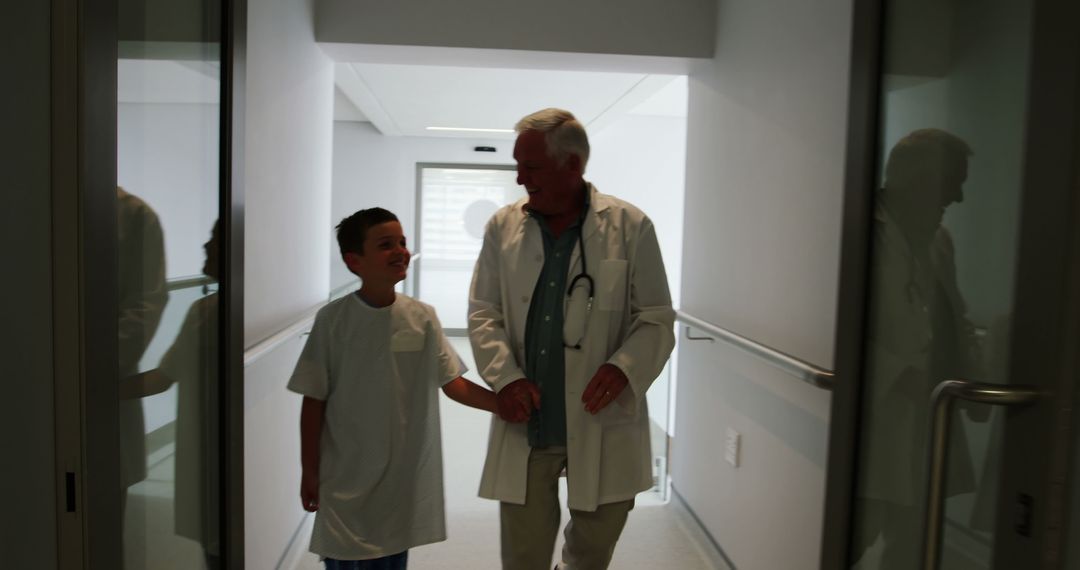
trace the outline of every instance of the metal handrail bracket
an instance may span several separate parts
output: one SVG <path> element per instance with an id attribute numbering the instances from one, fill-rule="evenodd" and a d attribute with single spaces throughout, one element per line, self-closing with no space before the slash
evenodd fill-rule
<path id="1" fill-rule="evenodd" d="M 356 279 L 352 279 L 331 291 L 328 296 L 328 300 L 331 301 L 335 300 L 354 291 L 359 288 L 360 282 L 358 278 Z"/>
<path id="2" fill-rule="evenodd" d="M 260 358 L 274 350 L 286 342 L 309 331 L 317 313 L 327 303 L 320 303 L 290 325 L 245 350 L 243 361 L 244 368 L 249 366 Z"/>
<path id="3" fill-rule="evenodd" d="M 678 321 L 688 325 L 686 333 L 689 340 L 709 340 L 718 339 L 762 359 L 768 363 L 816 387 L 831 391 L 834 381 L 834 372 L 817 366 L 742 336 L 736 333 L 693 316 L 680 310 L 675 312 Z M 694 337 L 689 335 L 689 326 L 708 334 L 711 337 Z"/>
<path id="4" fill-rule="evenodd" d="M 1008 406 L 1029 404 L 1035 401 L 1042 393 L 1032 386 L 991 384 L 957 380 L 945 380 L 935 388 L 930 399 L 932 410 L 926 471 L 925 519 L 923 543 L 923 570 L 935 570 L 939 569 L 944 518 L 945 480 L 949 449 L 948 445 L 951 428 L 953 403 L 957 399 L 983 404 Z"/>

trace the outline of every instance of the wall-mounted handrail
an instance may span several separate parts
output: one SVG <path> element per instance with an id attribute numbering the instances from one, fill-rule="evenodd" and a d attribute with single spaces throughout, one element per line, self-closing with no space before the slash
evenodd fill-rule
<path id="1" fill-rule="evenodd" d="M 309 331 L 317 312 L 330 301 L 344 295 L 346 291 L 358 285 L 358 280 L 352 280 L 331 292 L 329 300 L 312 308 L 299 319 L 278 332 L 255 344 L 244 351 L 244 367 L 248 366 L 266 354 L 272 351 L 285 342 L 305 332 Z M 414 261 L 420 257 L 420 253 L 416 253 L 411 256 Z"/>
<path id="2" fill-rule="evenodd" d="M 354 278 L 329 292 L 328 300 L 331 301 L 335 300 L 350 293 L 359 288 L 360 283 L 358 278 Z"/>
<path id="3" fill-rule="evenodd" d="M 217 280 L 205 275 L 194 275 L 174 278 L 166 280 L 166 287 L 167 291 L 173 291 L 198 286 L 204 286 L 217 283 Z"/>
<path id="4" fill-rule="evenodd" d="M 827 390 L 831 390 L 834 382 L 834 373 L 777 350 L 754 341 L 728 330 L 693 316 L 680 310 L 676 312 L 676 319 L 687 326 L 686 333 L 690 340 L 711 340 L 718 339 L 747 352 L 764 360 L 768 363 L 814 386 Z M 692 337 L 688 335 L 690 326 L 709 335 L 709 337 Z"/>
<path id="5" fill-rule="evenodd" d="M 352 292 L 359 287 L 360 282 L 359 278 L 354 278 L 341 285 L 331 291 L 328 297 L 330 302 Z M 415 279 L 414 274 L 410 271 L 403 285 L 404 294 L 415 297 Z M 411 255 L 410 266 L 421 258 L 421 253 L 418 252 Z"/>
<path id="6" fill-rule="evenodd" d="M 834 376 L 832 371 L 826 370 L 746 338 L 733 332 L 700 319 L 682 311 L 677 311 L 676 316 L 678 321 L 707 333 L 710 337 L 688 337 L 692 340 L 708 340 L 719 339 L 761 358 L 773 365 L 819 388 L 831 390 Z M 316 313 L 326 304 L 322 302 L 292 324 L 245 350 L 244 363 L 245 367 L 294 337 L 309 330 Z"/>
<path id="7" fill-rule="evenodd" d="M 310 330 L 316 314 L 327 303 L 320 303 L 291 324 L 283 329 L 250 347 L 245 350 L 243 364 L 245 368 L 286 342 Z"/>

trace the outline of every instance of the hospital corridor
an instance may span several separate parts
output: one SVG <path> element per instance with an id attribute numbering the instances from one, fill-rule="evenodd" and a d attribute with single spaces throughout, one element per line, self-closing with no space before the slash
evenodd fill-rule
<path id="1" fill-rule="evenodd" d="M 407 562 L 415 570 L 646 570 L 1080 570 L 1080 119 L 1080 4 L 1075 0 L 508 0 L 52 0 L 4 5 L 5 213 L 4 377 L 8 405 L 0 431 L 7 460 L 0 568 L 66 570 L 312 570 Z"/>

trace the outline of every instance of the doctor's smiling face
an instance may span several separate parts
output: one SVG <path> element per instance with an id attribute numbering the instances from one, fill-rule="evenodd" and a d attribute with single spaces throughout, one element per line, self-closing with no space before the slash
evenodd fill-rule
<path id="1" fill-rule="evenodd" d="M 514 158 L 517 163 L 517 183 L 525 187 L 528 194 L 528 205 L 530 209 L 546 217 L 564 216 L 575 212 L 583 200 L 583 188 L 584 184 L 582 162 L 578 155 L 569 155 L 561 163 L 549 154 L 545 134 L 539 131 L 529 130 L 521 133 L 517 138 L 513 153 Z"/>

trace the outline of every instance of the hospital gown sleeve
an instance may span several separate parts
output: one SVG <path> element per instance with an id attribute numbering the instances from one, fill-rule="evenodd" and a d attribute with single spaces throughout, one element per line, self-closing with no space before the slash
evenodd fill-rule
<path id="1" fill-rule="evenodd" d="M 439 387 L 443 386 L 466 373 L 468 369 L 445 335 L 435 310 L 431 307 L 426 307 L 430 319 L 429 324 L 431 328 L 430 337 L 435 344 L 434 348 L 435 356 L 438 362 L 438 373 L 437 382 Z"/>
<path id="2" fill-rule="evenodd" d="M 330 392 L 330 356 L 329 343 L 332 339 L 330 334 L 328 318 L 323 309 L 317 314 L 310 333 L 287 386 L 289 390 L 317 400 L 326 400 Z"/>

